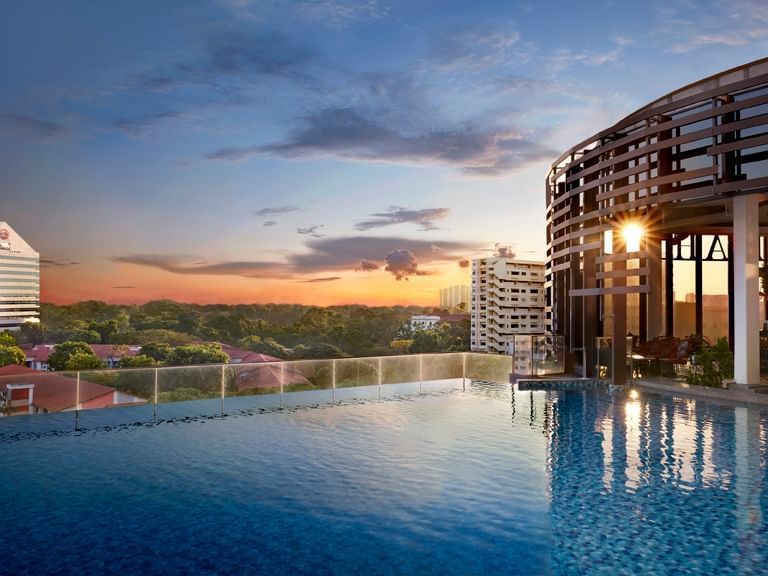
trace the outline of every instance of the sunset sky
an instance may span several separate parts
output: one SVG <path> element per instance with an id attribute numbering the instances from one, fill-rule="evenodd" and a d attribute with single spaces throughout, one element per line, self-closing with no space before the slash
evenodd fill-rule
<path id="1" fill-rule="evenodd" d="M 544 180 L 550 163 L 567 148 L 663 94 L 692 81 L 768 54 L 768 4 L 763 0 L 626 2 L 307 0 L 243 0 L 111 2 L 11 0 L 0 3 L 0 215 L 41 253 L 43 301 L 64 302 L 91 299 L 130 303 L 162 298 L 204 303 L 264 302 L 396 304 L 436 304 L 439 288 L 470 281 L 467 259 L 493 253 L 496 246 L 506 246 L 522 259 L 544 259 Z"/>

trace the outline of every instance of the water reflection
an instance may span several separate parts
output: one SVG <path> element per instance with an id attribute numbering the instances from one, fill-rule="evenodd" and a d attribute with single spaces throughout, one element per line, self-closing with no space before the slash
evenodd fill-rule
<path id="1" fill-rule="evenodd" d="M 766 416 L 755 409 L 723 407 L 690 399 L 675 399 L 641 393 L 637 395 L 610 395 L 604 392 L 588 391 L 580 392 L 549 392 L 531 400 L 530 412 L 546 415 L 539 421 L 548 437 L 548 471 L 552 526 L 556 544 L 552 559 L 555 573 L 752 574 L 768 569 L 768 533 L 763 519 L 768 509 L 768 498 L 763 487 L 766 474 Z"/>

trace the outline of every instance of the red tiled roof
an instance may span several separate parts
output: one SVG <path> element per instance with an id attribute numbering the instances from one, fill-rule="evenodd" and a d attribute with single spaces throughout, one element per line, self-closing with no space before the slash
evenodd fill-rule
<path id="1" fill-rule="evenodd" d="M 55 373 L 42 372 L 19 366 L 7 366 L 0 369 L 0 389 L 7 395 L 6 384 L 34 384 L 33 404 L 49 412 L 55 412 L 75 408 L 77 397 L 77 383 L 75 379 L 62 376 Z M 114 392 L 113 388 L 80 379 L 80 402 L 84 403 Z"/>
<path id="2" fill-rule="evenodd" d="M 311 382 L 298 370 L 287 366 L 283 369 L 278 365 L 268 365 L 259 366 L 236 366 L 237 381 L 236 386 L 238 391 L 261 388 L 262 389 L 273 389 L 278 388 L 282 385 L 291 385 L 300 384 L 311 385 Z"/>
<path id="3" fill-rule="evenodd" d="M 126 357 L 132 357 L 138 355 L 141 347 L 138 345 L 124 345 L 102 344 L 91 344 L 90 346 L 95 355 L 100 359 L 104 360 L 110 357 L 116 359 Z"/>
<path id="4" fill-rule="evenodd" d="M 27 360 L 32 360 L 40 362 L 47 362 L 50 355 L 53 351 L 53 344 L 39 344 L 31 347 L 23 347 L 22 349 L 24 352 Z"/>
<path id="5" fill-rule="evenodd" d="M 236 361 L 244 363 L 256 363 L 281 361 L 280 359 L 273 356 L 240 349 L 226 344 L 220 344 L 223 351 L 229 355 L 231 361 Z"/>

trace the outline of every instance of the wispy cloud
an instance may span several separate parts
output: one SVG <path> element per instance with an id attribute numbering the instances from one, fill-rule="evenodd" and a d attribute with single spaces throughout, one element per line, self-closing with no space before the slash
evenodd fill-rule
<path id="1" fill-rule="evenodd" d="M 299 280 L 299 282 L 306 283 L 321 283 L 330 282 L 342 279 L 342 277 L 336 276 L 326 277 L 315 278 L 303 280 Z"/>
<path id="2" fill-rule="evenodd" d="M 724 3 L 716 3 L 710 6 L 691 5 L 689 0 L 670 0 L 657 10 L 659 26 L 653 35 L 669 41 L 667 50 L 672 53 L 683 54 L 706 48 L 731 48 L 745 46 L 764 39 L 768 37 L 768 4 L 762 0 L 734 0 Z"/>
<path id="3" fill-rule="evenodd" d="M 354 108 L 334 108 L 307 115 L 301 127 L 283 142 L 239 148 L 230 147 L 216 150 L 206 155 L 210 160 L 242 161 L 256 155 L 268 154 L 290 158 L 308 158 L 326 155 L 351 159 L 408 164 L 435 164 L 455 167 L 472 174 L 494 175 L 513 171 L 533 162 L 557 156 L 555 152 L 524 136 L 521 132 L 508 129 L 482 129 L 467 123 L 458 126 L 416 134 L 401 132 Z"/>
<path id="4" fill-rule="evenodd" d="M 300 210 L 300 207 L 295 205 L 283 205 L 285 206 L 268 207 L 259 209 L 253 212 L 257 216 L 277 216 L 282 215 Z"/>
<path id="5" fill-rule="evenodd" d="M 283 278 L 289 276 L 288 272 L 283 264 L 278 262 L 248 261 L 205 261 L 196 256 L 180 255 L 133 254 L 112 259 L 117 262 L 156 268 L 176 274 L 191 275 L 213 275 L 240 276 L 254 278 Z"/>
<path id="6" fill-rule="evenodd" d="M 416 210 L 412 210 L 402 207 L 392 206 L 384 212 L 371 214 L 372 219 L 359 222 L 355 225 L 355 229 L 362 231 L 404 223 L 416 223 L 421 231 L 430 231 L 439 229 L 435 223 L 446 218 L 450 213 L 450 209 L 446 208 L 436 208 Z"/>
<path id="7" fill-rule="evenodd" d="M 22 114 L 4 114 L 0 116 L 0 124 L 6 129 L 11 131 L 18 136 L 41 140 L 52 140 L 60 138 L 67 135 L 68 131 L 63 125 L 53 122 Z"/>
<path id="8" fill-rule="evenodd" d="M 319 239 L 307 243 L 308 252 L 290 255 L 288 261 L 295 271 L 306 273 L 339 270 L 349 270 L 372 271 L 379 261 L 383 261 L 386 255 L 397 250 L 409 250 L 421 263 L 444 262 L 453 261 L 464 253 L 471 252 L 480 249 L 478 244 L 464 242 L 436 240 L 428 241 L 394 236 L 385 237 L 350 236 Z M 435 250 L 435 245 L 441 249 Z"/>
<path id="9" fill-rule="evenodd" d="M 354 271 L 361 271 L 361 272 L 378 270 L 381 266 L 377 263 L 369 260 L 361 259 L 359 266 Z"/>
<path id="10" fill-rule="evenodd" d="M 278 16 L 287 16 L 292 19 L 301 19 L 330 28 L 344 28 L 358 23 L 382 19 L 388 16 L 389 9 L 376 0 L 298 0 L 287 3 L 272 3 L 259 0 L 223 0 L 222 3 L 230 8 L 239 16 L 247 18 L 266 18 L 273 19 Z"/>
<path id="11" fill-rule="evenodd" d="M 469 259 L 460 259 L 457 263 L 460 268 L 467 268 L 469 267 L 471 263 Z"/>
<path id="12" fill-rule="evenodd" d="M 80 263 L 76 261 L 63 260 L 59 259 L 51 258 L 40 258 L 40 267 L 61 267 L 79 265 Z"/>
<path id="13" fill-rule="evenodd" d="M 278 223 L 275 221 L 269 220 L 263 222 L 263 227 L 271 227 L 276 225 Z"/>
<path id="14" fill-rule="evenodd" d="M 296 230 L 298 234 L 303 235 L 308 235 L 315 238 L 321 238 L 326 235 L 317 232 L 318 229 L 324 227 L 321 223 L 320 225 L 315 225 L 307 227 L 301 227 Z"/>
<path id="15" fill-rule="evenodd" d="M 139 287 L 135 286 L 126 285 L 122 285 L 120 286 L 112 286 L 113 289 L 136 289 Z"/>
<path id="16" fill-rule="evenodd" d="M 117 129 L 130 136 L 140 136 L 152 131 L 159 125 L 166 123 L 170 121 L 184 118 L 189 116 L 183 113 L 171 111 L 166 111 L 129 118 L 123 118 L 116 121 L 114 125 Z"/>

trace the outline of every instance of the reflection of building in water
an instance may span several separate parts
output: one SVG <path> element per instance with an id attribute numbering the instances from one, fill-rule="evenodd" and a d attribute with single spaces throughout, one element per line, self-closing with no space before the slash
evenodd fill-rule
<path id="1" fill-rule="evenodd" d="M 548 460 L 552 524 L 557 550 L 553 558 L 554 573 L 592 573 L 593 566 L 620 566 L 630 573 L 645 573 L 658 558 L 665 558 L 665 569 L 671 573 L 691 569 L 691 558 L 697 558 L 696 573 L 712 574 L 728 572 L 727 567 L 764 566 L 768 556 L 768 541 L 761 537 L 768 498 L 762 494 L 766 451 L 766 423 L 755 410 L 740 408 L 735 411 L 704 403 L 652 397 L 634 400 L 592 392 L 565 392 L 548 405 Z"/>

